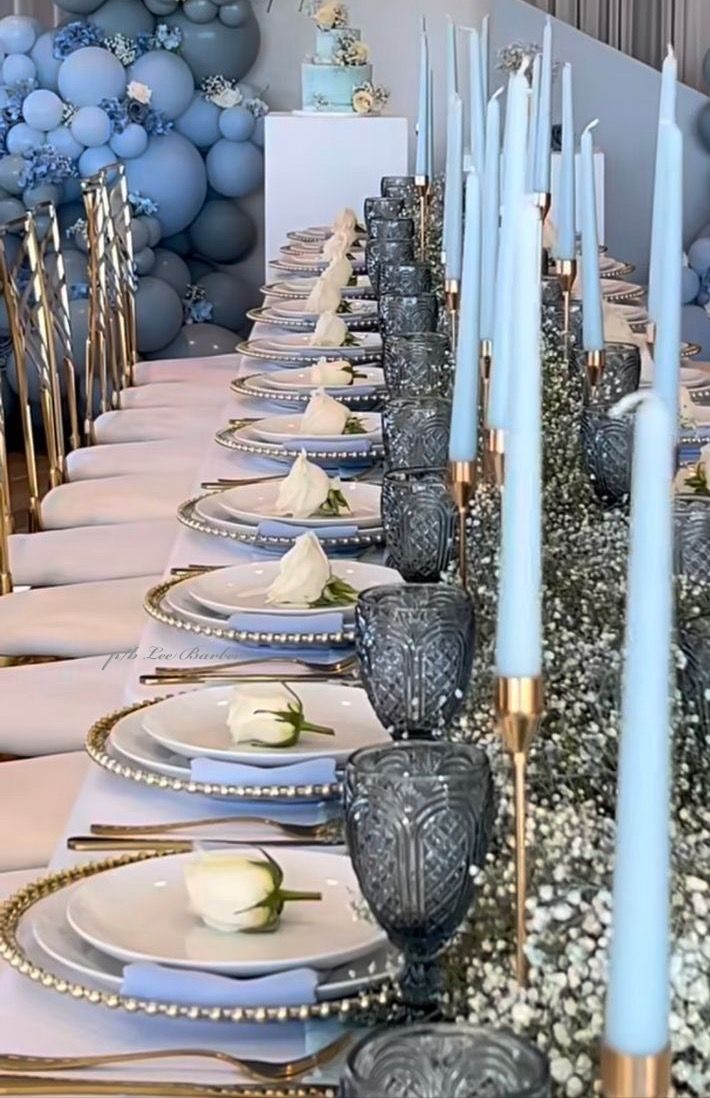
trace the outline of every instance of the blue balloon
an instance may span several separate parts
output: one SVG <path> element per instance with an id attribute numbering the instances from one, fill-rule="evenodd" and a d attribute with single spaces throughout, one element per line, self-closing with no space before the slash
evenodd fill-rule
<path id="1" fill-rule="evenodd" d="M 88 281 L 87 264 L 87 260 L 86 256 L 76 249 L 69 247 L 64 247 L 62 250 L 66 280 L 68 285 L 83 283 Z M 50 271 L 53 269 L 52 256 L 49 256 L 47 261 Z"/>
<path id="2" fill-rule="evenodd" d="M 710 355 L 710 319 L 705 310 L 697 305 L 685 305 L 682 310 L 682 317 L 681 326 L 683 339 L 691 342 L 698 343 L 701 347 L 701 358 L 706 361 Z"/>
<path id="3" fill-rule="evenodd" d="M 706 149 L 710 152 L 710 102 L 706 102 L 702 108 L 698 113 L 696 117 L 697 121 L 698 134 Z"/>
<path id="4" fill-rule="evenodd" d="M 139 219 L 145 226 L 148 232 L 148 245 L 153 249 L 161 239 L 162 235 L 162 229 L 158 218 L 152 215 L 147 216 L 143 216 Z"/>
<path id="5" fill-rule="evenodd" d="M 259 149 L 250 142 L 237 142 L 221 139 L 207 154 L 206 164 L 208 181 L 215 190 L 228 197 L 244 197 L 260 188 L 263 177 L 263 155 Z"/>
<path id="6" fill-rule="evenodd" d="M 183 313 L 182 302 L 173 288 L 166 283 L 154 277 L 150 276 L 139 280 L 135 301 L 139 351 L 146 353 L 159 351 L 173 340 L 181 328 L 183 321 Z"/>
<path id="7" fill-rule="evenodd" d="M 107 144 L 88 148 L 81 154 L 78 164 L 80 175 L 84 178 L 88 178 L 110 164 L 115 164 L 116 160 L 115 153 Z"/>
<path id="8" fill-rule="evenodd" d="M 154 15 L 163 16 L 172 14 L 176 9 L 178 5 L 176 0 L 144 0 L 146 8 Z"/>
<path id="9" fill-rule="evenodd" d="M 53 56 L 54 31 L 48 31 L 39 36 L 31 51 L 30 55 L 35 64 L 37 72 L 37 79 L 41 87 L 55 92 L 58 87 L 58 73 L 63 60 Z"/>
<path id="10" fill-rule="evenodd" d="M 134 255 L 135 268 L 138 275 L 143 276 L 154 273 L 155 261 L 155 256 L 153 250 L 149 247 L 145 247 Z"/>
<path id="11" fill-rule="evenodd" d="M 215 199 L 207 202 L 190 227 L 190 236 L 194 250 L 207 259 L 217 263 L 235 262 L 249 253 L 253 247 L 256 240 L 256 228 L 250 216 L 235 203 L 224 199 Z"/>
<path id="12" fill-rule="evenodd" d="M 242 279 L 235 275 L 220 271 L 214 271 L 201 276 L 198 284 L 205 290 L 206 298 L 213 306 L 212 319 L 215 323 L 236 332 L 244 328 L 246 321 L 246 312 L 251 307 L 253 296 L 252 288 Z"/>
<path id="13" fill-rule="evenodd" d="M 681 298 L 682 304 L 690 304 L 697 298 L 700 288 L 700 279 L 697 273 L 690 267 L 684 267 L 682 271 L 682 293 Z"/>
<path id="14" fill-rule="evenodd" d="M 210 22 L 217 16 L 217 5 L 210 0 L 184 0 L 183 6 L 183 10 L 185 14 L 191 22 L 199 24 L 205 24 Z"/>
<path id="15" fill-rule="evenodd" d="M 8 197 L 0 200 L 0 224 L 8 222 L 24 216 L 25 212 L 24 204 L 17 198 Z"/>
<path id="16" fill-rule="evenodd" d="M 70 178 L 64 181 L 63 190 L 63 202 L 70 203 L 81 200 L 82 196 L 81 183 L 79 179 L 75 178 Z"/>
<path id="17" fill-rule="evenodd" d="M 166 237 L 162 240 L 163 246 L 181 256 L 189 256 L 192 250 L 192 245 L 189 234 L 185 230 Z"/>
<path id="18" fill-rule="evenodd" d="M 146 153 L 125 163 L 126 175 L 130 191 L 139 191 L 158 205 L 157 216 L 161 224 L 164 234 L 168 236 L 179 232 L 191 223 L 202 206 L 206 192 L 206 176 L 204 163 L 197 149 L 181 134 L 171 132 L 165 135 L 151 137 Z"/>
<path id="19" fill-rule="evenodd" d="M 239 27 L 248 23 L 253 16 L 250 0 L 233 0 L 231 2 L 220 6 L 219 15 L 220 21 L 226 25 L 232 27 Z"/>
<path id="20" fill-rule="evenodd" d="M 38 147 L 44 143 L 44 133 L 23 122 L 15 125 L 7 132 L 6 145 L 8 153 L 22 155 L 26 152 Z"/>
<path id="21" fill-rule="evenodd" d="M 690 266 L 702 277 L 710 268 L 710 238 L 698 238 L 691 246 L 688 253 L 688 258 Z"/>
<path id="22" fill-rule="evenodd" d="M 185 325 L 171 343 L 162 348 L 161 354 L 153 357 L 168 358 L 190 358 L 233 353 L 236 349 L 236 339 L 234 333 L 227 329 L 211 323 Z"/>
<path id="23" fill-rule="evenodd" d="M 138 58 L 129 71 L 129 81 L 135 81 L 145 84 L 152 90 L 151 107 L 165 114 L 168 119 L 176 119 L 185 112 L 192 100 L 194 91 L 194 83 L 193 76 L 187 63 L 175 54 L 164 50 L 156 50 L 149 52 Z"/>
<path id="24" fill-rule="evenodd" d="M 111 121 L 106 111 L 97 106 L 86 106 L 79 109 L 70 122 L 70 131 L 76 141 L 89 148 L 106 145 L 111 137 L 112 127 Z"/>
<path id="25" fill-rule="evenodd" d="M 240 28 L 228 27 L 217 20 L 207 24 L 194 24 L 182 10 L 181 4 L 177 11 L 164 20 L 171 27 L 179 27 L 182 32 L 181 55 L 191 68 L 196 84 L 206 77 L 218 73 L 229 79 L 241 80 L 253 65 L 258 54 L 260 39 L 259 25 L 253 13 L 247 22 Z"/>
<path id="26" fill-rule="evenodd" d="M 24 182 L 27 166 L 26 162 L 22 156 L 15 154 L 11 154 L 0 159 L 0 184 L 10 195 L 20 195 L 24 189 Z"/>
<path id="27" fill-rule="evenodd" d="M 706 290 L 700 290 L 697 296 L 696 303 L 700 306 L 705 307 L 710 301 L 710 293 Z"/>
<path id="28" fill-rule="evenodd" d="M 149 246 L 149 236 L 148 229 L 140 218 L 132 218 L 130 226 L 134 252 L 139 252 Z"/>
<path id="29" fill-rule="evenodd" d="M 23 193 L 23 201 L 25 206 L 30 209 L 37 205 L 47 202 L 51 202 L 56 206 L 60 200 L 62 195 L 62 189 L 61 185 L 51 184 L 44 183 L 32 188 L 27 188 Z"/>
<path id="30" fill-rule="evenodd" d="M 175 129 L 189 139 L 197 148 L 204 149 L 211 147 L 220 137 L 219 121 L 220 117 L 220 109 L 213 103 L 205 99 L 200 91 L 196 91 L 190 104 L 185 112 L 175 121 Z"/>
<path id="31" fill-rule="evenodd" d="M 264 116 L 260 116 L 256 120 L 254 132 L 252 139 L 253 143 L 263 150 L 265 140 L 265 120 Z"/>
<path id="32" fill-rule="evenodd" d="M 13 85 L 25 81 L 33 81 L 36 75 L 36 68 L 34 63 L 28 55 L 19 53 L 9 53 L 3 62 L 2 67 L 2 78 L 4 83 L 8 85 Z"/>
<path id="33" fill-rule="evenodd" d="M 59 208 L 58 213 L 59 226 L 64 239 L 66 239 L 66 231 L 75 224 L 77 220 L 85 218 L 85 212 L 83 202 L 77 200 L 66 203 Z M 67 248 L 69 251 L 77 249 L 77 244 L 67 241 Z"/>
<path id="34" fill-rule="evenodd" d="M 157 248 L 154 253 L 155 263 L 151 274 L 172 286 L 178 296 L 182 299 L 191 280 L 190 270 L 184 260 L 175 253 L 164 248 Z"/>
<path id="35" fill-rule="evenodd" d="M 0 20 L 0 43 L 7 53 L 28 53 L 35 43 L 36 33 L 33 20 L 27 16 L 15 15 L 8 15 Z"/>
<path id="36" fill-rule="evenodd" d="M 108 51 L 97 47 L 89 46 L 78 50 L 68 56 L 64 61 L 59 71 L 58 78 L 59 91 L 63 98 L 78 107 L 98 105 L 103 98 L 122 97 L 126 86 L 126 73 L 124 67 L 118 59 Z"/>
<path id="37" fill-rule="evenodd" d="M 61 99 L 52 91 L 40 88 L 31 92 L 24 101 L 22 108 L 23 117 L 26 123 L 38 130 L 49 131 L 60 125 L 62 118 L 64 105 Z"/>
<path id="38" fill-rule="evenodd" d="M 83 151 L 84 147 L 81 143 L 76 140 L 71 131 L 67 126 L 63 125 L 49 131 L 46 136 L 46 142 L 52 145 L 55 150 L 62 155 L 66 156 L 73 160 L 77 159 Z"/>
<path id="39" fill-rule="evenodd" d="M 192 256 L 186 260 L 192 282 L 197 282 L 205 275 L 213 272 L 215 269 L 214 265 L 199 258 Z"/>
<path id="40" fill-rule="evenodd" d="M 128 37 L 134 38 L 143 33 L 151 33 L 154 28 L 154 21 L 144 5 L 140 0 L 105 0 L 93 13 L 89 15 L 88 22 L 100 27 L 108 37 L 120 32 Z"/>
<path id="41" fill-rule="evenodd" d="M 123 132 L 114 134 L 109 142 L 117 157 L 124 159 L 131 159 L 141 155 L 146 149 L 148 145 L 148 134 L 142 125 L 130 122 Z"/>
<path id="42" fill-rule="evenodd" d="M 219 128 L 223 137 L 231 141 L 240 142 L 250 140 L 255 127 L 255 119 L 253 114 L 243 106 L 238 105 L 222 111 L 219 118 Z"/>

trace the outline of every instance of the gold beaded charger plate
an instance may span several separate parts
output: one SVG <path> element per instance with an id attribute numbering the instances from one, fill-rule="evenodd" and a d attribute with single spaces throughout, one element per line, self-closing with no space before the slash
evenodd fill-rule
<path id="1" fill-rule="evenodd" d="M 282 386 L 276 387 L 269 383 L 269 374 L 262 373 L 231 381 L 230 389 L 238 395 L 287 406 L 307 406 L 316 385 L 287 388 Z M 387 391 L 382 383 L 369 384 L 365 383 L 360 385 L 356 384 L 349 386 L 325 386 L 326 392 L 353 410 L 369 410 L 381 406 Z M 373 373 L 381 374 L 381 369 L 371 368 Z M 300 375 L 304 371 L 288 371 Z"/>
<path id="2" fill-rule="evenodd" d="M 187 581 L 184 577 L 177 577 L 152 587 L 144 597 L 144 608 L 149 615 L 162 624 L 181 630 L 231 643 L 279 648 L 338 648 L 351 646 L 354 641 L 354 625 L 344 620 L 341 627 L 335 631 L 319 629 L 320 616 L 313 616 L 311 628 L 301 631 L 264 630 L 255 627 L 247 629 L 235 628 L 229 624 L 229 619 L 217 618 L 209 625 L 205 616 L 204 621 L 190 620 L 183 610 L 175 610 L 165 598 L 171 591 Z M 324 616 L 330 616 L 329 612 L 323 611 Z"/>
<path id="3" fill-rule="evenodd" d="M 238 424 L 223 429 L 215 434 L 215 441 L 223 447 L 254 456 L 273 459 L 290 465 L 300 456 L 302 448 L 297 445 L 291 446 L 268 443 L 257 438 L 251 430 L 249 425 Z M 354 467 L 371 466 L 384 458 L 384 446 L 378 442 L 369 444 L 366 449 L 347 450 L 330 448 L 325 443 L 321 450 L 308 449 L 308 460 L 328 468 Z"/>
<path id="4" fill-rule="evenodd" d="M 635 269 L 635 264 L 614 259 L 603 255 L 600 259 L 600 277 L 603 279 L 620 279 L 627 275 L 632 274 Z"/>
<path id="5" fill-rule="evenodd" d="M 237 353 L 252 358 L 279 363 L 290 362 L 300 365 L 317 362 L 321 359 L 334 360 L 346 359 L 351 363 L 366 363 L 374 365 L 380 363 L 382 352 L 382 340 L 379 333 L 368 332 L 356 337 L 357 342 L 351 345 L 329 346 L 310 346 L 307 333 L 293 333 L 270 338 L 264 337 L 243 341 L 237 348 Z"/>
<path id="6" fill-rule="evenodd" d="M 279 327 L 289 331 L 304 332 L 314 331 L 318 318 L 318 314 L 311 317 L 288 317 L 273 311 L 267 306 L 250 309 L 246 315 L 250 320 L 263 324 Z M 346 311 L 337 313 L 351 331 L 372 331 L 378 328 L 378 320 L 377 315 L 353 315 Z"/>
<path id="7" fill-rule="evenodd" d="M 259 534 L 259 528 L 234 522 L 220 509 L 218 497 L 221 493 L 208 493 L 183 502 L 178 508 L 177 518 L 183 525 L 197 532 L 220 537 L 269 552 L 282 554 L 292 547 L 299 533 L 295 532 L 292 536 L 267 536 Z M 351 534 L 341 536 L 321 538 L 321 544 L 325 552 L 359 552 L 383 545 L 384 533 L 381 525 Z"/>
<path id="8" fill-rule="evenodd" d="M 241 1023 L 266 1023 L 328 1018 L 355 1019 L 386 1007 L 397 999 L 393 978 L 393 956 L 381 947 L 361 960 L 330 971 L 314 995 L 315 1001 L 289 1005 L 228 1007 L 203 1003 L 171 1002 L 125 995 L 116 984 L 119 970 L 115 962 L 107 980 L 106 963 L 96 951 L 87 957 L 79 957 L 54 936 L 52 944 L 68 955 L 62 962 L 42 948 L 31 929 L 36 913 L 48 913 L 48 917 L 60 917 L 70 891 L 102 874 L 170 855 L 142 852 L 69 868 L 31 882 L 11 896 L 0 909 L 0 956 L 21 975 L 31 980 L 38 986 L 86 1003 L 128 1013 L 181 1020 Z"/>
<path id="9" fill-rule="evenodd" d="M 609 278 L 602 280 L 602 291 L 605 300 L 611 303 L 624 303 L 631 302 L 643 297 L 645 293 L 645 288 L 639 285 L 614 279 Z"/>
<path id="10" fill-rule="evenodd" d="M 341 798 L 340 782 L 291 784 L 280 782 L 275 774 L 273 784 L 257 784 L 193 780 L 188 766 L 161 750 L 149 750 L 150 738 L 145 734 L 142 738 L 137 736 L 137 726 L 141 727 L 145 709 L 166 699 L 160 697 L 132 704 L 101 718 L 89 729 L 85 744 L 86 752 L 97 765 L 119 777 L 140 785 L 193 796 L 204 796 L 258 807 L 260 812 L 263 805 L 304 804 L 332 801 Z M 136 762 L 114 746 L 113 735 L 119 723 L 130 720 L 129 736 L 121 738 L 121 745 L 128 744 L 133 754 L 148 759 L 146 763 Z M 162 760 L 166 758 L 171 759 L 163 767 Z M 159 770 L 153 759 L 158 759 Z M 165 772 L 169 765 L 172 772 Z"/>
<path id="11" fill-rule="evenodd" d="M 329 237 L 333 235 L 334 231 L 333 226 L 313 226 L 300 230 L 293 230 L 287 233 L 287 239 L 298 242 L 304 243 L 323 244 Z M 365 238 L 367 237 L 366 229 L 360 227 L 356 229 L 356 237 Z"/>

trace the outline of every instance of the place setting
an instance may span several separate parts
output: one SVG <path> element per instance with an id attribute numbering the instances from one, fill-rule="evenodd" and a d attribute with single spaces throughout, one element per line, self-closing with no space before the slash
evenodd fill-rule
<path id="1" fill-rule="evenodd" d="M 264 359 L 273 362 L 290 362 L 301 365 L 305 362 L 317 362 L 321 357 L 332 358 L 346 358 L 355 363 L 367 363 L 377 359 L 383 349 L 379 332 L 366 332 L 351 334 L 343 317 L 334 313 L 325 313 L 320 315 L 312 332 L 287 334 L 271 337 L 260 337 L 246 341 L 239 345 L 238 352 L 248 358 Z"/>
<path id="2" fill-rule="evenodd" d="M 323 387 L 327 394 L 337 399 L 350 409 L 376 410 L 380 407 L 385 394 L 383 369 L 377 365 L 353 364 L 346 359 L 322 359 L 302 369 L 293 368 L 268 370 L 233 380 L 229 388 L 238 395 L 289 407 L 296 405 L 306 406 L 316 389 Z"/>

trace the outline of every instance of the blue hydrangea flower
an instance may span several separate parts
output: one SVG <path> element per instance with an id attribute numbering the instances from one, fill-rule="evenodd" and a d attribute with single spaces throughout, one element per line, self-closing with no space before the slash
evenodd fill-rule
<path id="1" fill-rule="evenodd" d="M 140 54 L 146 51 L 140 51 L 135 40 L 119 32 L 117 32 L 109 38 L 105 39 L 103 45 L 108 50 L 126 67 L 134 63 Z"/>
<path id="2" fill-rule="evenodd" d="M 104 38 L 104 32 L 98 27 L 92 24 L 76 20 L 57 30 L 54 35 L 53 42 L 53 56 L 57 59 L 64 59 L 77 50 L 90 46 L 99 46 L 103 44 Z"/>
<path id="3" fill-rule="evenodd" d="M 166 134 L 174 128 L 174 122 L 168 119 L 163 112 L 157 111 L 151 108 L 145 108 L 145 112 L 142 120 L 142 124 L 149 135 L 154 135 L 158 136 Z"/>
<path id="4" fill-rule="evenodd" d="M 129 193 L 128 199 L 135 217 L 156 215 L 159 210 L 158 204 L 148 197 L 144 195 L 139 191 Z"/>
<path id="5" fill-rule="evenodd" d="M 154 36 L 154 48 L 160 48 L 174 52 L 179 50 L 181 45 L 183 36 L 182 31 L 179 27 L 170 27 L 166 24 L 159 24 L 156 28 Z"/>
<path id="6" fill-rule="evenodd" d="M 51 144 L 45 144 L 24 153 L 26 167 L 23 177 L 23 182 L 25 187 L 33 188 L 43 183 L 60 184 L 70 178 L 78 178 L 78 170 L 76 164 L 68 157 L 59 153 Z"/>

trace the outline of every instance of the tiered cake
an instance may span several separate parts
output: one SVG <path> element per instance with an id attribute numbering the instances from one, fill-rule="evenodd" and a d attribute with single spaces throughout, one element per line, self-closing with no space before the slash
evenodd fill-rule
<path id="1" fill-rule="evenodd" d="M 343 3 L 327 2 L 313 5 L 311 13 L 317 28 L 315 53 L 302 64 L 302 97 L 304 110 L 349 113 L 356 111 L 355 92 L 364 85 L 372 85 L 372 67 L 368 60 L 368 48 L 361 40 L 361 30 L 347 26 L 349 18 L 347 9 Z"/>

